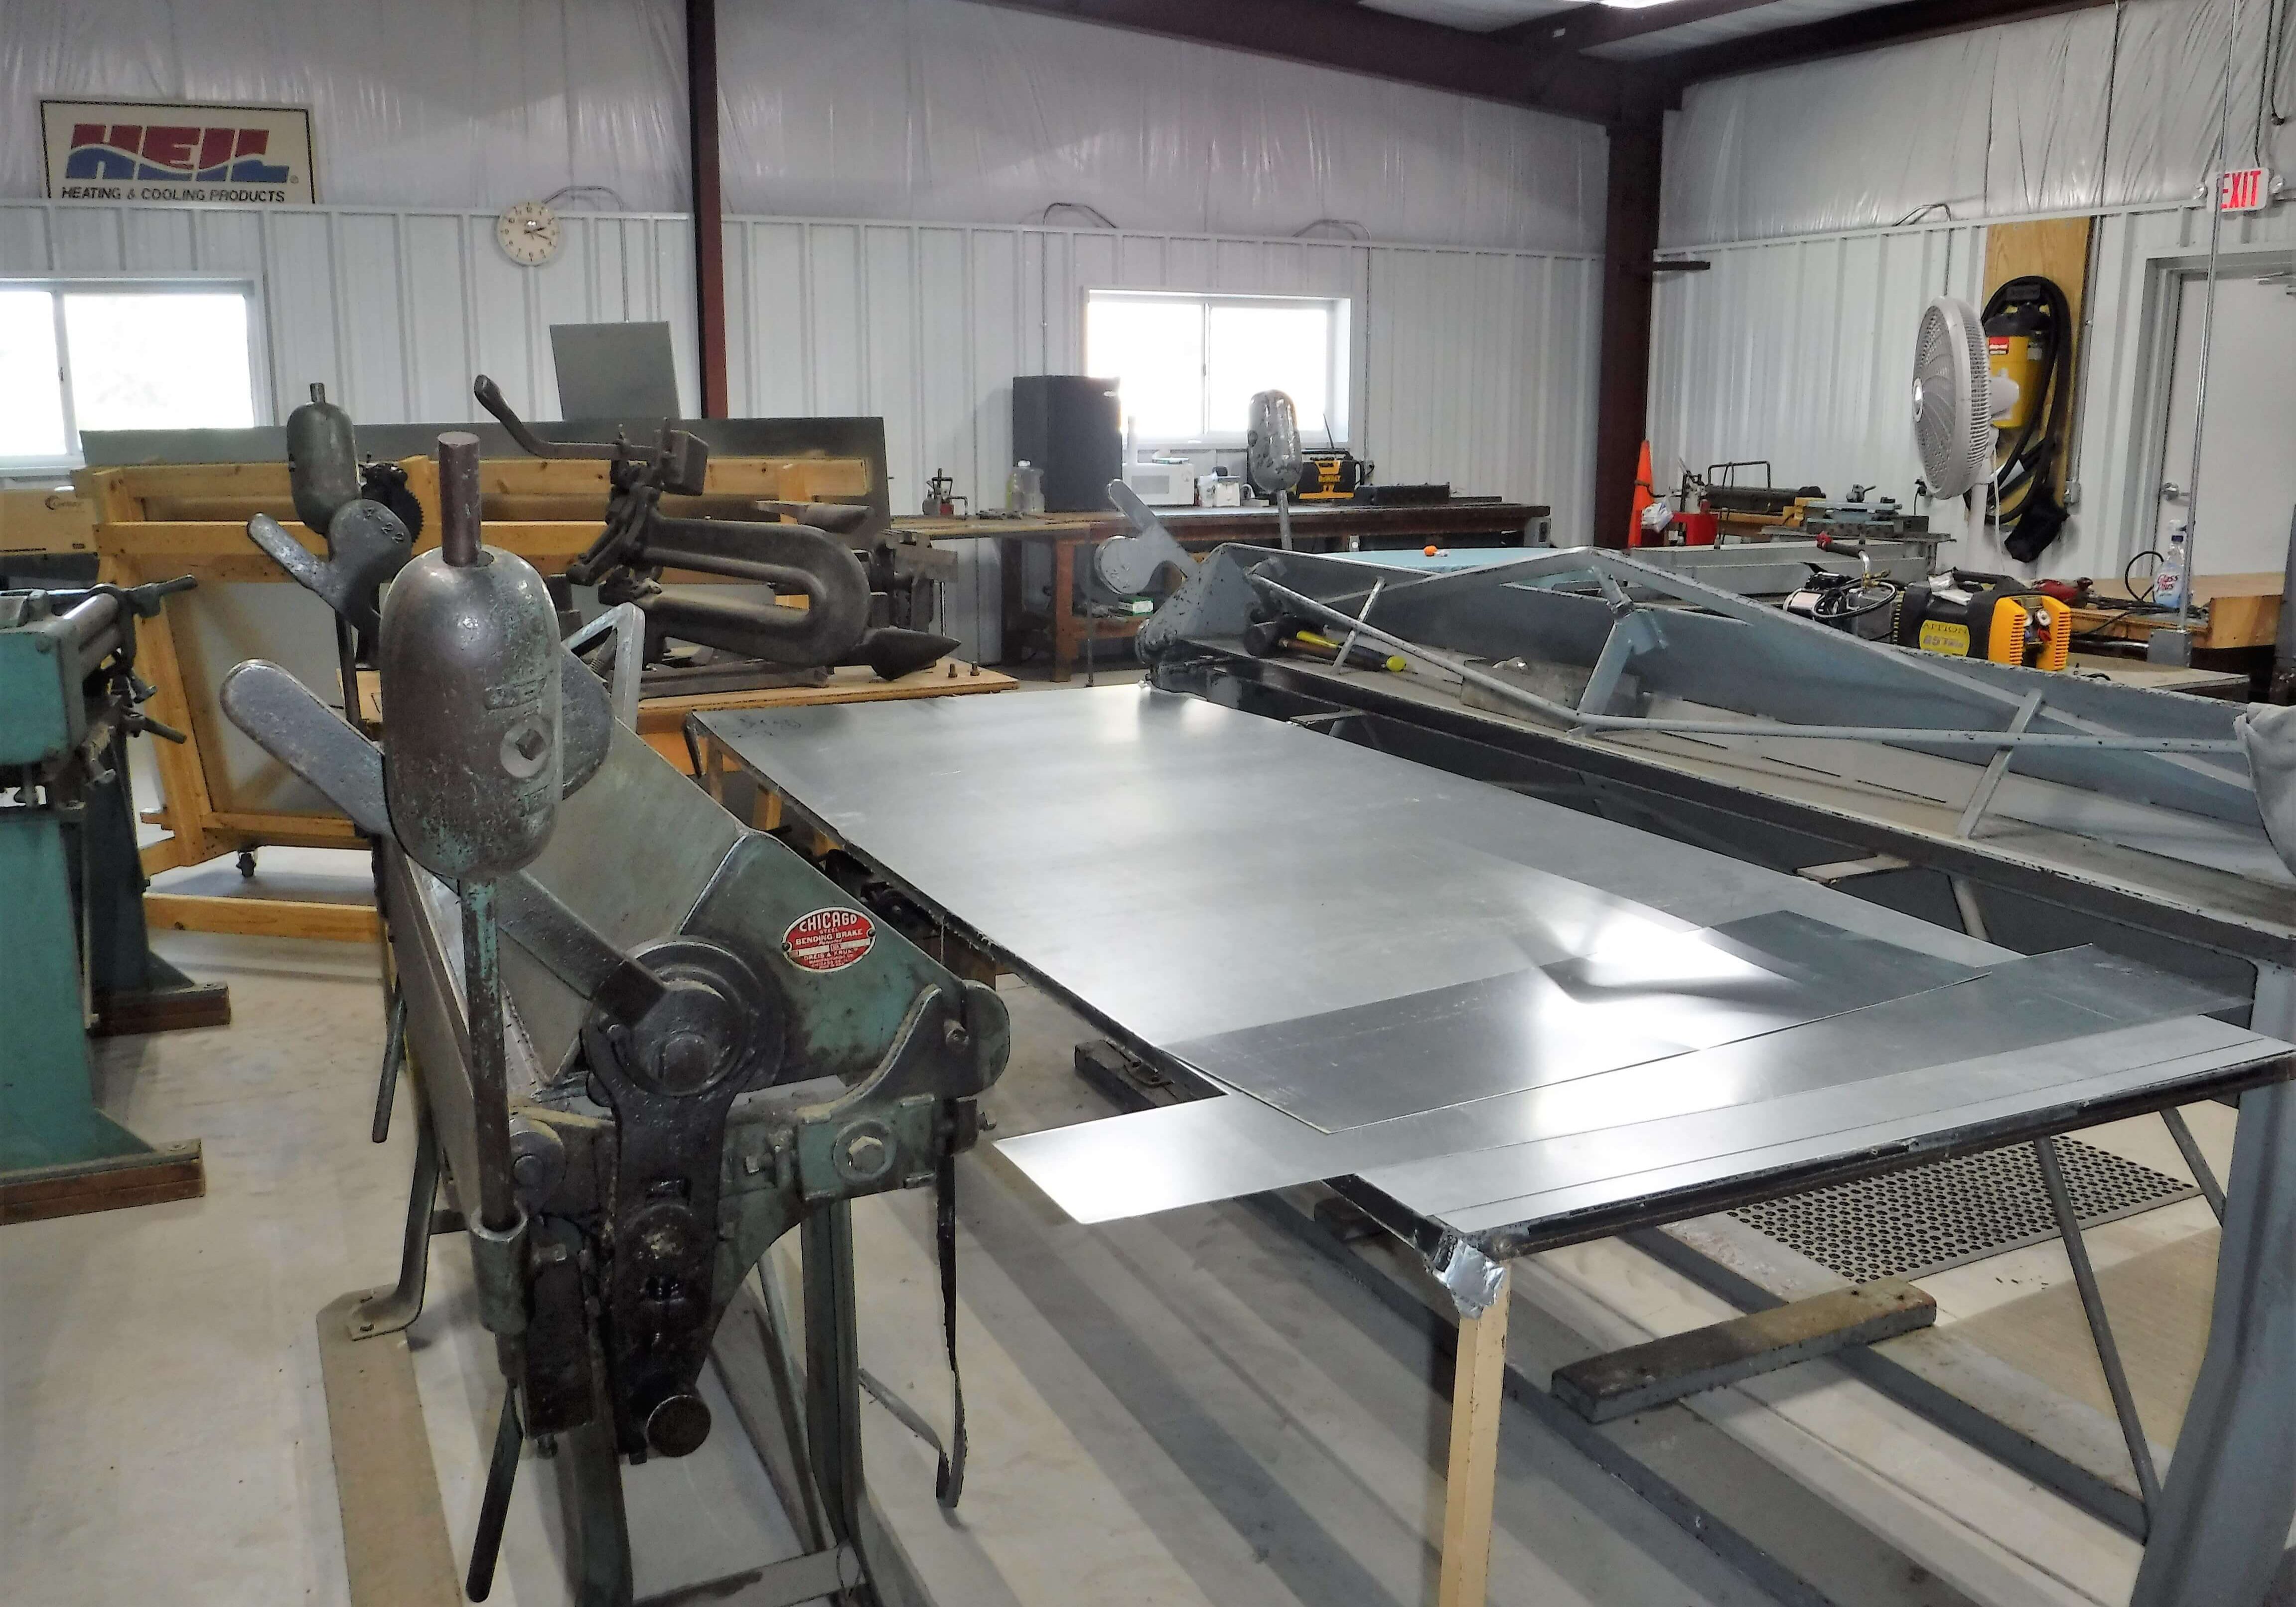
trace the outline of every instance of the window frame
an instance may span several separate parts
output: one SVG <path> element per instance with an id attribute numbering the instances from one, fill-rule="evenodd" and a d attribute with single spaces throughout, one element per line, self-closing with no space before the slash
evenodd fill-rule
<path id="1" fill-rule="evenodd" d="M 0 455 L 0 480 L 16 480 L 69 472 L 86 465 L 72 380 L 72 364 L 63 302 L 70 293 L 239 294 L 247 304 L 249 380 L 253 426 L 264 427 L 272 422 L 273 408 L 268 381 L 267 327 L 259 280 L 247 274 L 135 274 L 0 275 L 0 291 L 37 291 L 49 294 L 59 364 L 66 452 L 60 457 L 22 457 Z"/>
<path id="2" fill-rule="evenodd" d="M 1338 401 L 1340 416 L 1331 432 L 1333 445 L 1351 449 L 1357 419 L 1355 389 L 1355 297 L 1346 294 L 1264 292 L 1095 285 L 1083 289 L 1077 348 L 1083 355 L 1082 368 L 1090 373 L 1090 314 L 1095 299 L 1184 304 L 1202 309 L 1208 332 L 1210 314 L 1217 307 L 1314 307 L 1326 309 L 1332 318 L 1326 354 L 1326 395 Z M 1246 445 L 1246 432 L 1210 430 L 1196 437 L 1169 438 L 1143 435 L 1127 444 L 1140 448 L 1175 452 L 1239 451 Z M 1323 446 L 1323 420 L 1302 417 L 1299 422 L 1303 445 Z M 1209 345 L 1199 356 L 1199 380 L 1204 392 L 1204 417 L 1210 417 Z"/>

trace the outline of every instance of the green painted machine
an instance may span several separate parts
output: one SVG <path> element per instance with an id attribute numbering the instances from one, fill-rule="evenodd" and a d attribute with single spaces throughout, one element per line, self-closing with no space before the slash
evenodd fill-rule
<path id="1" fill-rule="evenodd" d="M 205 1185 L 199 1143 L 153 1148 L 95 1108 L 90 1037 L 226 1023 L 229 996 L 221 985 L 195 983 L 149 950 L 125 742 L 139 731 L 179 742 L 183 736 L 139 712 L 152 690 L 135 676 L 135 620 L 157 616 L 165 596 L 195 584 L 188 578 L 139 586 L 0 592 L 0 1224 L 197 1196 Z"/>

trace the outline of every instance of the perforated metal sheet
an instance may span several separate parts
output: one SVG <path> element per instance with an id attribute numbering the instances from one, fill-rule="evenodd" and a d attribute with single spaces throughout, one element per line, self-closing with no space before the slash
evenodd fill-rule
<path id="1" fill-rule="evenodd" d="M 2032 1147 L 2020 1144 L 1784 1197 L 1729 1212 L 1734 1219 L 1857 1283 L 1888 1276 L 1920 1277 L 2057 1236 L 2056 1229 Z M 2079 1223 L 2088 1227 L 2196 1194 L 2192 1185 L 2076 1139 L 2054 1139 Z"/>

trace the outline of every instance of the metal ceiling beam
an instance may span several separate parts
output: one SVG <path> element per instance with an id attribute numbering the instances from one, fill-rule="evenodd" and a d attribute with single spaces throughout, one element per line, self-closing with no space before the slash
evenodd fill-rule
<path id="1" fill-rule="evenodd" d="M 1664 123 L 1657 114 L 1610 128 L 1603 296 L 1596 399 L 1593 539 L 1598 546 L 1625 546 L 1630 531 L 1639 455 L 1647 430 L 1653 256 L 1658 243 Z"/>
<path id="2" fill-rule="evenodd" d="M 1521 41 L 1509 41 L 1363 8 L 1346 0 L 979 0 L 986 4 L 1185 39 L 1544 110 L 1586 120 L 1615 123 L 1642 102 L 1639 76 L 1611 64 Z"/>
<path id="3" fill-rule="evenodd" d="M 1562 50 L 1579 51 L 1772 4 L 1774 0 L 1672 0 L 1669 3 L 1635 8 L 1594 4 L 1510 25 L 1488 37 Z"/>
<path id="4" fill-rule="evenodd" d="M 2112 0 L 1909 0 L 1904 3 L 1851 12 L 1797 27 L 1773 30 L 1658 58 L 1644 63 L 1653 80 L 1666 82 L 1675 95 L 1689 82 L 1847 53 L 2005 22 L 2095 7 Z"/>
<path id="5" fill-rule="evenodd" d="M 716 0 L 685 0 L 688 81 L 689 146 L 693 227 L 701 414 L 705 418 L 725 418 L 729 411 L 724 259 L 724 217 L 720 176 L 720 109 Z"/>

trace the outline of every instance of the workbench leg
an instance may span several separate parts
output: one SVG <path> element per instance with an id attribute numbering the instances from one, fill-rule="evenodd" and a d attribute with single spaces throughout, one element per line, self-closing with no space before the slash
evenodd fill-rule
<path id="1" fill-rule="evenodd" d="M 999 537 L 994 542 L 997 555 L 1000 591 L 996 662 L 1018 661 L 1020 652 L 1010 638 L 1021 630 L 1028 610 L 1025 586 L 1026 544 L 1014 538 Z"/>
<path id="2" fill-rule="evenodd" d="M 2296 1506 L 2296 1086 L 2281 1082 L 2243 1095 L 2226 1199 L 2209 1342 L 2150 1530 L 2131 1607 L 2257 1607 L 2267 1597 Z M 2251 1023 L 2254 1030 L 2285 1038 L 2296 1030 L 2296 975 L 2269 963 L 2260 964 Z"/>
<path id="3" fill-rule="evenodd" d="M 1056 683 L 1070 680 L 1081 636 L 1081 625 L 1074 607 L 1075 562 L 1078 543 L 1064 537 L 1054 541 L 1053 593 L 1051 606 L 1053 627 L 1053 678 Z"/>
<path id="4" fill-rule="evenodd" d="M 1480 1315 L 1462 1316 L 1456 1345 L 1438 1607 L 1481 1607 L 1487 1602 L 1511 1277 L 1503 1268 L 1490 1305 Z"/>

